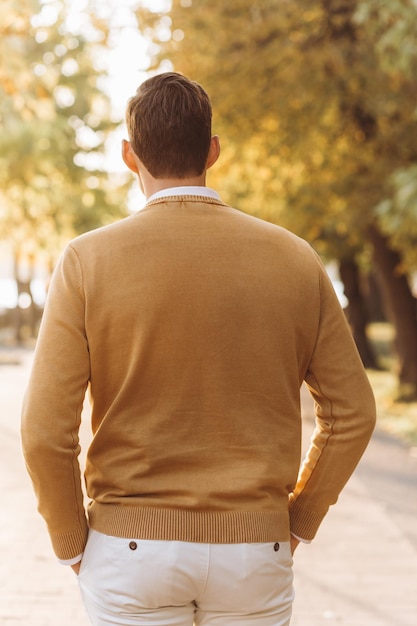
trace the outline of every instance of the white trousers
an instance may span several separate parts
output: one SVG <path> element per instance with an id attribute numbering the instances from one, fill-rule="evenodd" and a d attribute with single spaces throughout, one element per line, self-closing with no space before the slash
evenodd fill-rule
<path id="1" fill-rule="evenodd" d="M 268 626 L 289 626 L 293 597 L 292 559 L 289 542 L 241 544 L 207 544 L 169 541 L 153 541 L 112 537 L 91 530 L 81 565 L 79 581 L 83 601 L 92 624 L 96 626 L 141 626 L 148 625 L 171 626 L 240 626 L 244 624 Z"/>

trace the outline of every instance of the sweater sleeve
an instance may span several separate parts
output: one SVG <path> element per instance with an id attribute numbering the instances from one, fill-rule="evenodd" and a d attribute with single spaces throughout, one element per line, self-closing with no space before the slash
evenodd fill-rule
<path id="1" fill-rule="evenodd" d="M 320 318 L 315 348 L 304 380 L 314 400 L 315 407 L 316 425 L 309 448 L 301 468 L 296 486 L 289 498 L 291 533 L 306 539 L 313 539 L 330 506 L 336 502 L 339 494 L 350 477 L 365 450 L 375 426 L 376 412 L 373 392 L 355 345 L 343 311 L 338 301 L 332 284 L 319 260 L 320 301 Z"/>
<path id="2" fill-rule="evenodd" d="M 59 559 L 70 559 L 83 552 L 88 532 L 82 492 L 80 469 L 78 458 L 80 453 L 79 430 L 84 399 L 90 373 L 89 354 L 84 325 L 84 302 L 81 267 L 76 253 L 70 245 L 58 263 L 52 278 L 35 352 L 32 370 L 23 403 L 21 430 L 23 452 L 38 502 L 38 509 L 46 522 L 55 553 Z"/>

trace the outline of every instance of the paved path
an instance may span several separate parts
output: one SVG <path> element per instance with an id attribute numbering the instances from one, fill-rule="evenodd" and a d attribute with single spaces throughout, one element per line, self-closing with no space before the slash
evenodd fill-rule
<path id="1" fill-rule="evenodd" d="M 296 596 L 292 626 L 417 626 L 417 459 L 394 440 L 377 431 L 359 467 L 345 489 L 338 502 L 325 519 L 315 540 L 310 546 L 299 546 L 295 558 L 295 574 Z M 89 626 L 79 599 L 76 579 L 71 570 L 56 563 L 42 520 L 36 512 L 36 505 L 22 460 L 18 433 L 21 396 L 26 383 L 31 360 L 31 352 L 0 352 L 0 485 L 3 501 L 0 511 L 0 626 Z M 311 403 L 304 397 L 305 439 L 309 437 L 312 428 Z"/>

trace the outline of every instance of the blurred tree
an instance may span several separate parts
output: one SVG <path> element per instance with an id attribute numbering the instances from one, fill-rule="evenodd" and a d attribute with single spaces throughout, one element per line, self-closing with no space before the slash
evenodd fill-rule
<path id="1" fill-rule="evenodd" d="M 417 89 L 416 52 L 417 5 L 403 0 L 383 4 L 372 0 L 237 0 L 231 4 L 213 0 L 174 0 L 163 14 L 140 8 L 137 13 L 140 29 L 150 40 L 155 69 L 171 65 L 204 85 L 213 99 L 215 130 L 226 140 L 221 166 L 211 176 L 226 198 L 241 209 L 283 225 L 309 240 L 324 257 L 338 259 L 342 264 L 376 265 L 383 280 L 387 309 L 396 328 L 400 367 L 399 377 L 403 394 L 411 398 L 417 396 L 417 316 L 407 274 L 415 269 L 415 170 L 417 159 L 416 93 Z M 407 214 L 408 225 L 404 223 L 400 235 L 394 225 Z M 352 283 L 348 289 L 351 301 L 361 293 Z M 345 272 L 351 281 L 357 279 L 356 272 Z M 406 50 L 401 49 L 407 31 Z"/>
<path id="2" fill-rule="evenodd" d="M 98 52 L 106 41 L 106 26 L 90 15 L 88 42 L 84 35 L 72 32 L 67 23 L 65 4 L 53 1 L 23 0 L 18 3 L 6 0 L 0 6 L 0 238 L 12 241 L 17 284 L 30 294 L 30 278 L 40 250 L 44 250 L 52 266 L 64 242 L 73 236 L 111 221 L 122 214 L 120 199 L 110 185 L 108 174 L 104 172 L 102 155 L 106 138 L 115 125 L 111 118 L 109 100 L 99 87 L 98 80 L 104 69 L 97 64 Z M 20 261 L 27 258 L 32 269 L 24 281 L 19 278 Z M 17 334 L 20 339 L 21 327 L 18 323 Z"/>

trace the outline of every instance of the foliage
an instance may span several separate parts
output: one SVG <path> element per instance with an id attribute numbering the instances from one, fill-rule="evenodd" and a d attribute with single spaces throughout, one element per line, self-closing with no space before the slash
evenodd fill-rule
<path id="1" fill-rule="evenodd" d="M 403 265 L 400 270 L 405 271 L 409 268 L 417 268 L 417 163 L 397 170 L 389 179 L 392 186 L 392 195 L 378 205 L 376 209 L 382 229 L 390 238 L 393 246 L 402 253 Z"/>
<path id="2" fill-rule="evenodd" d="M 406 218 L 402 226 L 403 236 L 398 242 L 409 270 L 416 268 L 415 239 L 406 236 L 416 211 L 414 196 L 409 194 L 407 207 L 400 199 L 405 175 L 413 176 L 417 159 L 416 93 L 417 89 L 416 58 L 417 5 L 406 0 L 379 3 L 374 0 L 301 0 L 295 3 L 288 0 L 240 0 L 226 4 L 218 0 L 174 0 L 166 13 L 157 13 L 143 9 L 138 10 L 139 25 L 152 42 L 154 69 L 167 66 L 167 60 L 178 70 L 203 84 L 212 97 L 215 114 L 215 129 L 222 137 L 225 145 L 224 156 L 213 178 L 227 200 L 243 209 L 284 225 L 310 240 L 322 254 L 339 258 L 363 251 L 368 225 L 380 221 L 388 234 L 394 235 L 394 229 L 387 219 L 387 211 L 395 222 L 399 209 Z"/>
<path id="3" fill-rule="evenodd" d="M 65 4 L 53 1 L 24 0 L 18 3 L 7 0 L 0 5 L 0 52 L 2 59 L 0 75 L 0 226 L 0 237 L 13 241 L 16 255 L 24 254 L 35 255 L 39 247 L 46 248 L 53 259 L 69 237 L 107 222 L 120 212 L 119 205 L 113 197 L 100 157 L 107 135 L 114 125 L 111 120 L 109 100 L 100 89 L 98 80 L 103 70 L 96 64 L 97 47 L 105 44 L 105 31 L 99 23 L 92 23 L 94 35 L 90 42 L 82 34 L 71 30 L 66 21 Z"/>

